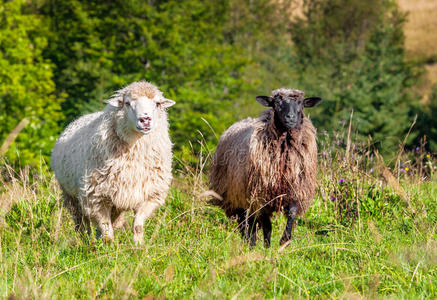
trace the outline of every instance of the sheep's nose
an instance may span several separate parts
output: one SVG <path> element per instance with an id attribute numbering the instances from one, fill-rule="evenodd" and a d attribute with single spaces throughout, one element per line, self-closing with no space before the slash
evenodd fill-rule
<path id="1" fill-rule="evenodd" d="M 146 126 L 150 125 L 151 119 L 151 118 L 147 116 L 145 117 L 140 117 L 139 120 L 140 123 Z"/>

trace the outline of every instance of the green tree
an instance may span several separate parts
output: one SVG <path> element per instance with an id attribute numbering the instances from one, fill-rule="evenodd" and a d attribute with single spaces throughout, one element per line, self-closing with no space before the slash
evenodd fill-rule
<path id="1" fill-rule="evenodd" d="M 158 85 L 168 97 L 174 99 L 177 103 L 170 111 L 171 127 L 176 148 L 180 150 L 182 146 L 203 138 L 212 145 L 216 142 L 213 132 L 202 118 L 220 133 L 236 115 L 231 99 L 235 99 L 245 84 L 240 75 L 248 60 L 244 57 L 240 48 L 227 42 L 225 37 L 228 6 L 228 2 L 184 0 L 180 1 L 60 1 L 47 1 L 39 10 L 49 19 L 51 26 L 50 45 L 45 53 L 46 57 L 56 64 L 55 77 L 58 92 L 69 94 L 63 106 L 67 114 L 67 122 L 86 112 L 97 110 L 103 108 L 103 100 L 115 90 L 132 81 L 145 79 Z"/>
<path id="2" fill-rule="evenodd" d="M 414 117 L 413 112 L 416 101 L 410 90 L 417 78 L 414 68 L 405 61 L 403 26 L 406 17 L 399 11 L 395 2 L 390 0 L 379 1 L 375 0 L 365 2 L 356 0 L 308 0 L 305 7 L 305 18 L 301 18 L 291 23 L 290 30 L 295 47 L 295 54 L 290 61 L 296 71 L 295 81 L 312 95 L 318 94 L 326 101 L 311 113 L 320 129 L 335 130 L 342 126 L 348 121 L 352 110 L 354 110 L 354 125 L 360 139 L 367 139 L 370 135 L 383 153 L 393 153 L 413 122 Z M 410 137 L 411 142 L 414 138 L 414 132 Z"/>
<path id="3" fill-rule="evenodd" d="M 40 152 L 47 159 L 59 131 L 58 122 L 64 117 L 60 111 L 60 99 L 54 96 L 55 86 L 53 80 L 52 65 L 42 57 L 42 52 L 47 44 L 41 19 L 35 15 L 22 12 L 27 1 L 14 0 L 12 1 L 1 1 L 0 8 L 0 141 L 2 142 L 22 119 L 27 118 L 30 122 L 19 135 L 6 154 L 11 162 L 23 165 L 38 165 Z"/>
<path id="4" fill-rule="evenodd" d="M 418 121 L 416 126 L 420 134 L 416 138 L 414 147 L 420 145 L 422 137 L 426 136 L 426 149 L 433 152 L 437 152 L 437 85 L 434 85 L 432 92 L 427 103 L 416 107 L 416 111 L 418 116 Z"/>

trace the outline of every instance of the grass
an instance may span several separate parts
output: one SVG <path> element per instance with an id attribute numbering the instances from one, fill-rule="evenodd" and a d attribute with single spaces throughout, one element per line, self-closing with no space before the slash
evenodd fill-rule
<path id="1" fill-rule="evenodd" d="M 260 240 L 253 250 L 238 235 L 235 221 L 228 220 L 222 211 L 205 203 L 199 195 L 207 188 L 203 168 L 186 166 L 186 170 L 177 175 L 166 204 L 150 219 L 146 221 L 144 246 L 138 247 L 133 244 L 130 230 L 117 231 L 115 243 L 107 245 L 95 240 L 84 241 L 74 232 L 72 220 L 62 207 L 60 193 L 51 173 L 29 175 L 30 170 L 23 170 L 17 175 L 8 166 L 3 166 L 0 214 L 0 297 L 33 298 L 112 298 L 116 299 L 143 298 L 230 298 L 235 299 L 258 298 L 379 298 L 435 298 L 437 294 L 437 242 L 436 238 L 437 210 L 437 184 L 434 176 L 417 171 L 424 158 L 434 171 L 435 161 L 424 152 L 415 152 L 416 163 L 409 153 L 402 153 L 398 158 L 403 164 L 395 164 L 404 172 L 389 171 L 398 184 L 383 179 L 388 168 L 370 154 L 349 145 L 349 155 L 342 150 L 332 151 L 322 142 L 319 177 L 319 191 L 312 207 L 298 222 L 293 239 L 288 247 L 279 247 L 279 240 L 286 220 L 281 216 L 274 218 L 272 248 L 265 249 Z"/>

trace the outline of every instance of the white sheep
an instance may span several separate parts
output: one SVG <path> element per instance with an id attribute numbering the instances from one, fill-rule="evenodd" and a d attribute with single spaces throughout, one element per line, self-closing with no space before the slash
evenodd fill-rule
<path id="1" fill-rule="evenodd" d="M 76 224 L 76 229 L 90 231 L 90 220 L 98 227 L 97 234 L 102 236 L 104 241 L 112 241 L 114 237 L 113 231 L 122 223 L 122 212 L 133 209 L 135 213 L 133 225 L 133 241 L 142 244 L 144 222 L 156 209 L 164 204 L 172 178 L 171 170 L 172 154 L 172 144 L 169 137 L 166 108 L 175 105 L 174 101 L 164 98 L 162 92 L 154 85 L 145 81 L 138 81 L 116 91 L 108 101 L 104 111 L 94 113 L 83 116 L 70 124 L 58 139 L 52 151 L 51 166 L 63 192 L 64 204 L 70 211 Z"/>

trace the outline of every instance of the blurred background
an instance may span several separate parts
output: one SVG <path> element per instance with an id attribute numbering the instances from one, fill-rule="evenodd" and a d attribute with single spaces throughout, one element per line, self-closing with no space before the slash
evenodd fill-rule
<path id="1" fill-rule="evenodd" d="M 400 147 L 413 150 L 418 147 L 434 153 L 437 149 L 437 0 L 236 0 L 120 1 L 0 0 L 0 142 L 8 163 L 16 167 L 40 165 L 41 157 L 47 161 L 56 138 L 69 122 L 83 114 L 103 109 L 105 100 L 116 90 L 133 81 L 145 79 L 159 86 L 166 96 L 178 102 L 169 111 L 172 138 L 177 159 L 186 162 L 195 161 L 195 152 L 214 148 L 221 133 L 233 122 L 249 116 L 255 116 L 264 109 L 255 102 L 255 95 L 269 95 L 272 90 L 280 87 L 297 88 L 306 91 L 306 96 L 319 96 L 326 100 L 317 107 L 307 111 L 320 133 L 329 137 L 351 126 L 355 141 L 364 143 L 388 157 L 398 153 Z"/>

